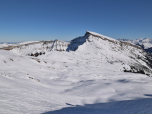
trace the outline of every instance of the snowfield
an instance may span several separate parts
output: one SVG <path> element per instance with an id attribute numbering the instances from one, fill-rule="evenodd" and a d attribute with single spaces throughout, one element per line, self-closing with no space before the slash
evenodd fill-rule
<path id="1" fill-rule="evenodd" d="M 132 46 L 133 45 L 124 46 L 122 50 L 120 46 L 106 40 L 100 39 L 96 40 L 98 35 L 94 33 L 94 36 L 88 34 L 83 37 L 75 38 L 68 47 L 67 51 L 45 50 L 46 53 L 37 57 L 24 55 L 28 52 L 26 49 L 31 50 L 36 47 L 28 48 L 20 49 L 20 51 L 13 51 L 18 49 L 16 48 L 13 50 L 0 50 L 0 82 L 0 113 L 5 114 L 86 114 L 91 113 L 114 114 L 122 114 L 142 113 L 151 114 L 152 112 L 151 108 L 152 86 L 152 77 L 140 73 L 124 72 L 125 69 L 131 69 L 130 65 L 134 65 L 138 63 L 141 66 L 150 70 L 151 70 L 150 64 L 148 60 L 146 62 L 143 60 L 147 57 L 147 53 L 141 50 L 140 48 Z M 120 43 L 116 40 L 112 40 L 115 42 Z M 130 51 L 135 50 L 131 54 Z M 144 58 L 144 59 L 139 59 L 139 57 Z M 111 38 L 105 38 L 111 40 Z M 54 49 L 53 47 L 48 49 Z M 138 54 L 138 58 L 136 57 Z M 134 66 L 135 68 L 138 66 Z"/>

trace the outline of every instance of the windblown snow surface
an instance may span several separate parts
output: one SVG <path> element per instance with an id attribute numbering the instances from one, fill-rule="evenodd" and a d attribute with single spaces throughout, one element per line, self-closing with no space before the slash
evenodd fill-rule
<path id="1" fill-rule="evenodd" d="M 67 51 L 53 51 L 55 50 L 46 51 L 46 53 L 37 57 L 31 56 L 27 56 L 24 49 L 17 52 L 13 50 L 8 51 L 4 50 L 0 50 L 0 82 L 0 113 L 5 114 L 90 114 L 94 113 L 99 114 L 130 114 L 134 113 L 143 114 L 143 113 L 150 114 L 152 113 L 151 105 L 152 89 L 152 78 L 144 74 L 138 73 L 124 72 L 124 70 L 131 70 L 131 66 L 134 67 L 134 72 L 136 72 L 143 67 L 143 71 L 151 76 L 151 67 L 149 62 L 146 58 L 150 59 L 149 55 L 141 48 L 137 46 L 130 44 L 125 44 L 119 41 L 91 32 L 87 32 L 84 37 L 79 37 L 71 41 L 71 44 L 68 46 Z"/>

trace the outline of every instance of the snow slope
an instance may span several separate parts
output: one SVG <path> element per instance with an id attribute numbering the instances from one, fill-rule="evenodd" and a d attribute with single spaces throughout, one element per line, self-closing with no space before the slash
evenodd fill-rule
<path id="1" fill-rule="evenodd" d="M 140 66 L 144 66 L 151 71 L 150 60 L 144 61 L 144 59 L 149 55 L 139 47 L 134 45 L 117 41 L 107 37 L 100 36 L 94 33 L 87 32 L 84 37 L 80 37 L 71 41 L 71 45 L 68 46 L 67 51 L 46 51 L 45 54 L 37 57 L 31 56 L 25 56 L 29 52 L 33 52 L 33 50 L 40 48 L 42 45 L 39 44 L 27 45 L 19 51 L 17 52 L 14 50 L 0 50 L 0 82 L 0 113 L 5 114 L 36 114 L 49 113 L 54 114 L 58 113 L 81 113 L 85 114 L 90 113 L 109 113 L 118 114 L 119 110 L 119 114 L 126 113 L 124 114 L 140 113 L 143 108 L 142 113 L 147 113 L 147 107 L 151 106 L 151 102 L 148 102 L 146 98 L 150 98 L 152 93 L 151 86 L 152 88 L 152 78 L 140 73 L 136 73 L 124 72 L 124 67 L 126 70 L 131 68 L 131 65 L 135 67 Z M 138 103 L 138 98 L 142 98 L 142 102 L 147 105 L 143 106 L 141 102 L 137 107 L 135 107 L 135 104 Z M 131 111 L 123 110 L 129 108 L 129 106 L 137 108 Z M 65 108 L 70 109 L 70 112 L 66 112 Z M 106 105 L 92 105 L 97 103 Z M 24 51 L 32 48 L 32 51 Z M 148 113 L 152 113 L 152 110 L 148 110 Z M 131 100 L 133 101 L 128 103 L 127 100 Z M 77 106 L 81 110 L 77 110 Z M 95 110 L 97 109 L 103 109 L 105 110 Z M 134 66 L 136 62 L 138 65 Z M 122 106 L 122 109 L 118 108 Z M 39 48 L 34 48 L 37 46 Z M 55 50 L 58 48 L 53 48 Z M 86 106 L 88 110 L 90 111 L 86 110 Z M 88 105 L 85 104 L 92 104 Z"/>
<path id="2" fill-rule="evenodd" d="M 81 53 L 82 52 L 60 52 L 56 51 L 48 52 L 44 55 L 36 57 L 26 56 L 22 56 L 15 54 L 10 51 L 4 51 L 0 50 L 0 63 L 2 67 L 0 69 L 0 81 L 1 79 L 0 88 L 0 112 L 4 114 L 20 114 L 24 113 L 33 114 L 38 114 L 52 111 L 61 109 L 67 107 L 74 107 L 78 105 L 92 104 L 97 103 L 107 103 L 112 101 L 133 100 L 137 98 L 149 98 L 149 96 L 145 96 L 145 94 L 152 94 L 151 85 L 152 78 L 142 74 L 127 73 L 119 70 L 122 64 L 118 63 L 110 63 L 103 59 L 101 59 L 101 55 Z M 109 108 L 110 111 L 110 105 Z"/>

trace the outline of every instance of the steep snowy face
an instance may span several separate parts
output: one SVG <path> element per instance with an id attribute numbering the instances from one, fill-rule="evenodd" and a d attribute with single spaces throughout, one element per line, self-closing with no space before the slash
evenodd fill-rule
<path id="1" fill-rule="evenodd" d="M 24 43 L 20 44 L 10 47 L 5 47 L 8 48 L 12 48 L 12 50 L 11 51 L 20 55 L 27 55 L 36 56 L 44 54 L 47 52 L 52 51 L 65 51 L 67 48 L 69 43 L 67 42 L 65 42 L 56 40 L 54 41 L 41 41 L 29 43 Z"/>
<path id="2" fill-rule="evenodd" d="M 71 41 L 71 43 L 67 49 L 67 51 L 73 51 L 87 53 L 93 53 L 101 56 L 101 59 L 106 59 L 104 60 L 112 63 L 117 62 L 130 66 L 130 68 L 127 67 L 126 69 L 124 66 L 124 71 L 126 71 L 142 73 L 149 75 L 151 75 L 151 70 L 152 66 L 151 62 L 152 60 L 151 56 L 147 53 L 139 46 L 126 42 L 116 40 L 109 37 L 104 36 L 96 33 L 87 31 L 85 35 L 83 37 L 79 37 Z"/>

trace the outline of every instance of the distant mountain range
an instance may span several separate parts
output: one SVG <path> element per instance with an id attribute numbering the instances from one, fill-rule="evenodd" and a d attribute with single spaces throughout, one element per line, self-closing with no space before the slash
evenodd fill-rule
<path id="1" fill-rule="evenodd" d="M 137 45 L 141 46 L 144 50 L 150 53 L 152 53 L 152 38 L 142 38 L 140 39 L 131 40 L 127 39 L 118 39 L 119 41 L 123 41 L 131 43 Z"/>

